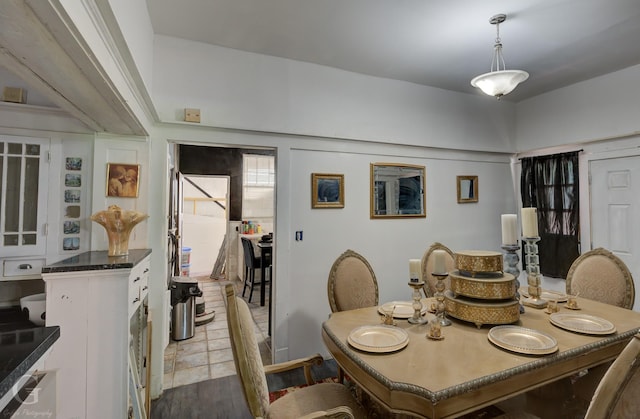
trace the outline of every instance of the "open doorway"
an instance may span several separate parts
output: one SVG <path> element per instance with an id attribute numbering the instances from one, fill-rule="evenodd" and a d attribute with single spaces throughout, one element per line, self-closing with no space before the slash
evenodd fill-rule
<path id="1" fill-rule="evenodd" d="M 214 319 L 209 323 L 200 325 L 196 324 L 194 337 L 180 341 L 170 340 L 165 350 L 165 370 L 163 385 L 165 389 L 235 374 L 235 368 L 231 353 L 230 341 L 226 332 L 226 312 L 221 290 L 226 283 L 234 283 L 239 296 L 243 292 L 244 266 L 241 251 L 241 237 L 248 237 L 260 242 L 261 236 L 274 232 L 275 208 L 275 149 L 240 148 L 173 143 L 169 148 L 169 160 L 171 172 L 169 187 L 170 222 L 169 241 L 169 262 L 178 260 L 178 266 L 169 271 L 178 276 L 182 247 L 190 247 L 190 276 L 206 274 L 197 278 L 205 303 L 205 311 L 214 310 Z M 275 300 L 271 305 L 271 293 L 267 292 L 266 304 L 262 306 L 259 291 L 249 304 L 258 332 L 258 340 L 264 365 L 272 364 L 273 356 L 272 352 L 270 314 L 275 305 Z M 200 227 L 210 213 L 223 211 L 216 201 L 226 208 L 226 225 L 213 233 Z M 221 245 L 227 249 L 221 278 L 211 278 Z M 207 184 L 214 179 L 224 179 L 226 183 L 226 203 L 222 202 L 223 193 L 215 186 Z M 217 235 L 220 242 L 219 230 L 226 231 L 226 244 L 208 243 L 209 235 Z M 276 265 L 272 263 L 269 276 L 268 292 L 277 282 Z M 255 229 L 253 234 L 243 234 L 243 227 L 248 220 Z M 208 265 L 202 268 L 198 261 L 198 253 L 205 253 Z M 215 207 L 205 209 L 200 207 L 204 202 Z M 273 252 L 277 249 L 273 237 Z M 188 220 L 195 213 L 195 219 Z M 245 301 L 250 296 L 247 291 Z"/>
<path id="2" fill-rule="evenodd" d="M 228 204 L 229 176 L 203 175 L 182 175 L 182 195 L 182 233 L 180 238 L 182 249 L 183 259 L 187 263 L 181 264 L 181 273 L 185 276 L 193 276 L 198 277 L 208 275 L 211 279 L 226 280 L 227 253 L 227 232 L 229 221 L 227 208 Z"/>

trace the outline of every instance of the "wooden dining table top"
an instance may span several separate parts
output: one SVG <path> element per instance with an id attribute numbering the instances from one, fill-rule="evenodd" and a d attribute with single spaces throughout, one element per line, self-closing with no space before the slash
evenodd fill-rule
<path id="1" fill-rule="evenodd" d="M 558 351 L 544 355 L 533 355 L 506 350 L 490 342 L 488 336 L 491 325 L 480 326 L 451 318 L 453 325 L 442 328 L 443 340 L 427 339 L 429 325 L 415 325 L 401 319 L 396 320 L 397 327 L 404 329 L 409 335 L 409 344 L 401 350 L 388 353 L 376 353 L 357 350 L 348 343 L 349 334 L 355 329 L 364 325 L 375 325 L 381 323 L 378 307 L 372 307 L 334 313 L 323 323 L 322 332 L 323 341 L 338 364 L 346 374 L 385 407 L 394 412 L 411 414 L 420 417 L 454 417 L 497 402 L 613 359 L 619 354 L 640 327 L 640 313 L 582 298 L 577 298 L 581 310 L 569 310 L 559 303 L 559 312 L 597 316 L 614 324 L 616 332 L 605 335 L 590 335 L 573 332 L 553 325 L 544 310 L 527 307 L 515 325 L 549 334 L 557 341 Z M 425 298 L 422 303 L 430 304 Z"/>

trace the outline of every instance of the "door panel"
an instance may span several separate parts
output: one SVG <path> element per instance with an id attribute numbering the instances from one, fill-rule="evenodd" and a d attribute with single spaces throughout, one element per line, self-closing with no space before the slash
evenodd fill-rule
<path id="1" fill-rule="evenodd" d="M 591 216 L 592 248 L 603 247 L 617 255 L 628 267 L 633 275 L 636 291 L 634 310 L 640 311 L 640 249 L 638 213 L 640 209 L 640 156 L 596 160 L 592 160 L 589 167 L 590 177 Z"/>

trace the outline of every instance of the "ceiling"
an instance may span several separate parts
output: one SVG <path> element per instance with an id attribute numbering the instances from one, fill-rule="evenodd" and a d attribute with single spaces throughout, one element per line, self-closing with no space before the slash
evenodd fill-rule
<path id="1" fill-rule="evenodd" d="M 530 78 L 503 100 L 520 101 L 568 85 L 640 63 L 640 0 L 313 0 L 146 0 L 155 33 L 247 51 L 329 66 L 354 72 L 480 95 L 470 84 L 472 77 L 490 70 L 496 31 L 488 18 L 499 13 L 507 14 L 507 20 L 499 26 L 507 69 L 520 69 L 530 73 Z"/>

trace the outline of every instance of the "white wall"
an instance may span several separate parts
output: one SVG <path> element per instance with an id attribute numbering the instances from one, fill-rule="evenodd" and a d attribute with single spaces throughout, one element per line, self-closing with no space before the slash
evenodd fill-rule
<path id="1" fill-rule="evenodd" d="M 201 125 L 294 134 L 461 149 L 485 150 L 503 152 L 511 150 L 511 138 L 514 134 L 515 106 L 507 101 L 499 102 L 492 98 L 447 91 L 404 82 L 367 76 L 322 66 L 245 52 L 163 36 L 156 36 L 154 50 L 153 100 L 161 120 L 165 122 L 184 121 L 184 108 L 201 108 Z"/>
<path id="2" fill-rule="evenodd" d="M 582 82 L 532 98 L 517 105 L 517 132 L 514 145 L 519 152 L 563 145 L 589 142 L 640 133 L 640 79 L 640 66 L 635 66 L 620 71 Z"/>

